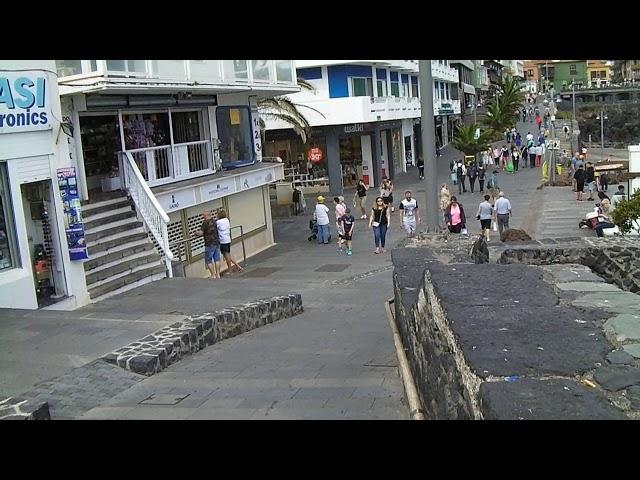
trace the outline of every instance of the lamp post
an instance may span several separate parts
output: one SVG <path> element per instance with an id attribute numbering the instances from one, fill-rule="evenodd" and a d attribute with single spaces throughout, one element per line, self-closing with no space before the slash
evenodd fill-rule
<path id="1" fill-rule="evenodd" d="M 431 68 L 431 60 L 419 60 L 419 77 L 421 110 L 422 152 L 427 174 L 425 189 L 426 191 L 426 214 L 424 218 L 428 233 L 437 231 L 440 225 L 438 210 L 437 175 L 437 164 L 435 152 L 435 133 L 433 103 L 433 84 Z"/>
<path id="2" fill-rule="evenodd" d="M 608 120 L 608 118 L 605 114 L 604 110 L 601 110 L 600 115 L 597 116 L 596 119 L 599 119 L 601 123 L 601 161 L 605 160 L 604 159 L 604 120 Z"/>

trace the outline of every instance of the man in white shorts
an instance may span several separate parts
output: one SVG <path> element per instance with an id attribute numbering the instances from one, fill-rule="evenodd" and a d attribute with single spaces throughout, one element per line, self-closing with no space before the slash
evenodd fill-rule
<path id="1" fill-rule="evenodd" d="M 411 191 L 405 191 L 405 199 L 403 199 L 399 206 L 399 213 L 401 217 L 402 224 L 409 238 L 416 232 L 416 227 L 420 220 L 417 202 L 412 196 Z"/>

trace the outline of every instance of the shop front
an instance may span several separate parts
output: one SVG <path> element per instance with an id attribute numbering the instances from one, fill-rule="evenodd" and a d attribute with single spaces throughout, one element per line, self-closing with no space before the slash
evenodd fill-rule
<path id="1" fill-rule="evenodd" d="M 0 127 L 0 235 L 0 308 L 16 308 L 33 309 L 47 307 L 69 309 L 88 303 L 88 299 L 82 262 L 74 260 L 72 253 L 75 249 L 84 250 L 83 246 L 72 242 L 83 242 L 81 211 L 75 183 L 71 188 L 75 200 L 71 203 L 68 175 L 60 182 L 58 172 L 70 168 L 68 144 L 71 140 L 69 127 L 60 122 L 61 114 L 56 77 L 48 72 L 55 69 L 47 61 L 33 62 L 34 67 L 18 71 L 2 70 L 3 65 L 9 67 L 8 62 L 0 62 Z M 72 225 L 67 219 L 69 211 L 75 212 Z"/>

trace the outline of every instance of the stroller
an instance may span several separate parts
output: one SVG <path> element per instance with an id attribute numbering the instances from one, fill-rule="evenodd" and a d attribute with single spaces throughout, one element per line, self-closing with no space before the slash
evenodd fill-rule
<path id="1" fill-rule="evenodd" d="M 309 228 L 312 234 L 308 237 L 308 241 L 316 240 L 317 239 L 318 231 L 317 221 L 316 220 L 312 218 L 309 222 Z M 331 236 L 329 233 L 329 236 L 328 241 L 331 242 Z"/>

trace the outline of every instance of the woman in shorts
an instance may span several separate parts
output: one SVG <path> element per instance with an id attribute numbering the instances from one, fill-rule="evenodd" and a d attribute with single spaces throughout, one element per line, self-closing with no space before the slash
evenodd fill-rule
<path id="1" fill-rule="evenodd" d="M 218 230 L 220 242 L 220 251 L 222 254 L 227 265 L 228 272 L 231 272 L 234 265 L 237 271 L 241 271 L 244 269 L 231 257 L 231 235 L 230 231 L 231 229 L 229 220 L 224 209 L 218 210 L 216 225 Z"/>

